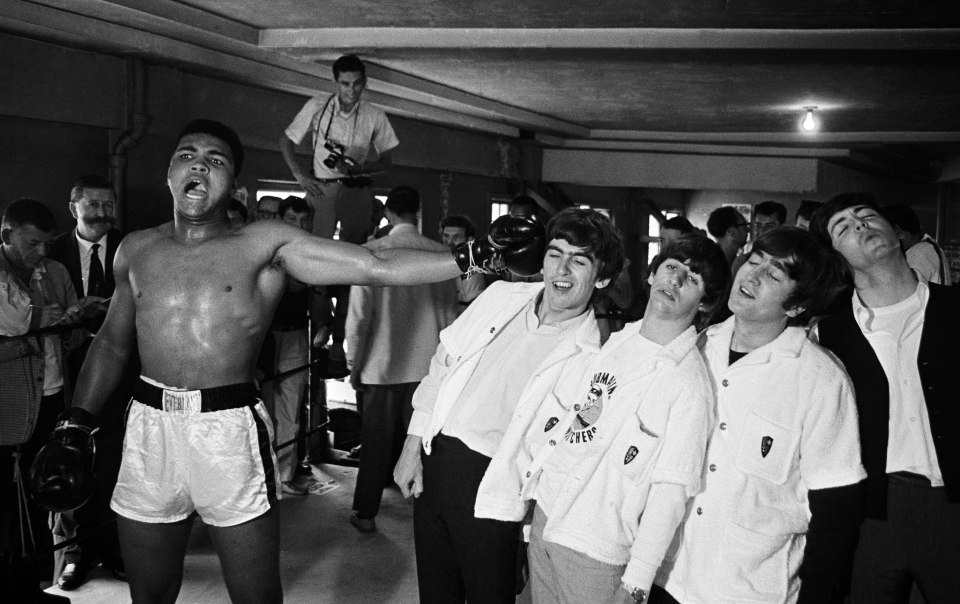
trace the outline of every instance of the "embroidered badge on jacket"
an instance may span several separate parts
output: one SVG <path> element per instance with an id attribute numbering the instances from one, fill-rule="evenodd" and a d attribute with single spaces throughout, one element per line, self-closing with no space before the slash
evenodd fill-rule
<path id="1" fill-rule="evenodd" d="M 635 446 L 630 446 L 627 451 L 624 458 L 624 465 L 629 464 L 637 455 L 639 449 Z"/>
<path id="2" fill-rule="evenodd" d="M 615 376 L 605 372 L 597 372 L 592 379 L 584 403 L 575 405 L 576 415 L 564 435 L 564 439 L 571 443 L 584 443 L 592 441 L 596 431 L 596 423 L 602 414 L 605 398 L 609 398 L 616 389 L 617 385 Z"/>
<path id="3" fill-rule="evenodd" d="M 768 454 L 772 446 L 773 442 L 773 438 L 769 436 L 764 436 L 761 441 L 761 455 L 765 458 Z"/>
<path id="4" fill-rule="evenodd" d="M 548 432 L 559 422 L 559 418 L 555 417 L 549 418 L 544 427 L 544 432 Z"/>

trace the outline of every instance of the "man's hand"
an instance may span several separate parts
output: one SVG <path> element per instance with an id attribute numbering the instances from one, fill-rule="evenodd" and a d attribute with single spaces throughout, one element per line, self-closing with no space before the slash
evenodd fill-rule
<path id="1" fill-rule="evenodd" d="M 81 317 L 84 319 L 91 319 L 103 316 L 107 312 L 109 299 L 97 296 L 87 296 L 78 300 L 78 304 L 81 310 Z"/>
<path id="2" fill-rule="evenodd" d="M 322 183 L 311 177 L 304 175 L 298 175 L 296 179 L 299 185 L 311 196 L 320 199 L 324 198 Z"/>
<path id="3" fill-rule="evenodd" d="M 66 316 L 65 311 L 59 304 L 50 304 L 40 307 L 34 307 L 41 312 L 41 317 L 39 325 L 42 328 L 61 323 Z"/>
<path id="4" fill-rule="evenodd" d="M 350 373 L 349 380 L 351 385 L 355 391 L 360 392 L 366 391 L 363 384 L 360 379 L 360 370 L 352 367 L 348 367 Z"/>
<path id="5" fill-rule="evenodd" d="M 422 439 L 415 435 L 408 435 L 406 439 L 399 459 L 394 469 L 393 477 L 396 483 L 400 488 L 403 495 L 406 498 L 412 495 L 416 498 L 423 492 L 423 469 L 420 454 Z"/>

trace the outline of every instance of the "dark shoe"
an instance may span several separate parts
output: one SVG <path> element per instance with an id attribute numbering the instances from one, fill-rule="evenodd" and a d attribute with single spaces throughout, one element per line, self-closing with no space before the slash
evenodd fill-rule
<path id="1" fill-rule="evenodd" d="M 125 565 L 122 558 L 117 557 L 109 562 L 103 562 L 102 565 L 105 569 L 109 569 L 113 577 L 118 580 L 123 582 L 127 582 L 127 575 L 125 569 Z"/>
<path id="2" fill-rule="evenodd" d="M 368 519 L 360 518 L 357 514 L 357 512 L 352 512 L 350 519 L 350 523 L 358 530 L 363 533 L 373 533 L 377 531 L 375 521 L 373 518 Z"/>
<path id="3" fill-rule="evenodd" d="M 357 445 L 349 450 L 347 457 L 353 459 L 359 459 L 361 453 L 361 449 L 362 445 Z"/>
<path id="4" fill-rule="evenodd" d="M 67 563 L 57 581 L 59 588 L 65 591 L 71 591 L 81 586 L 85 581 L 89 568 L 86 564 L 80 563 Z"/>
<path id="5" fill-rule="evenodd" d="M 306 486 L 299 483 L 295 480 L 282 482 L 282 493 L 288 495 L 301 496 L 305 496 L 309 494 L 309 490 Z"/>

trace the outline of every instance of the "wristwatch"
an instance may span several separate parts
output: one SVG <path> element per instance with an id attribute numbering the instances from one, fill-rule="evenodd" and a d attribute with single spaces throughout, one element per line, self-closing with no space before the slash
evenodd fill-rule
<path id="1" fill-rule="evenodd" d="M 646 600 L 648 595 L 646 591 L 638 587 L 636 587 L 625 582 L 621 582 L 621 587 L 629 593 L 635 604 L 643 604 Z"/>

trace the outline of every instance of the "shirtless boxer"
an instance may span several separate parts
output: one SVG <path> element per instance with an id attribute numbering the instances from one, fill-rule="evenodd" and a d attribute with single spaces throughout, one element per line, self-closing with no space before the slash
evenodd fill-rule
<path id="1" fill-rule="evenodd" d="M 288 277 L 310 284 L 406 285 L 452 278 L 498 253 L 508 266 L 539 247 L 531 232 L 540 226 L 512 219 L 508 234 L 502 221 L 492 225 L 490 239 L 470 242 L 452 253 L 391 249 L 378 252 L 314 236 L 283 221 L 259 221 L 233 231 L 226 216 L 229 199 L 244 156 L 237 134 L 223 124 L 197 119 L 182 132 L 168 169 L 168 185 L 173 197 L 174 221 L 129 235 L 118 250 L 113 268 L 117 286 L 104 325 L 93 342 L 76 387 L 74 407 L 61 416 L 50 454 L 76 444 L 82 450 L 95 416 L 118 383 L 126 360 L 138 346 L 144 374 L 129 407 L 121 471 L 111 505 L 117 515 L 133 602 L 175 602 L 182 581 L 183 561 L 195 511 L 208 526 L 232 602 L 269 603 L 282 601 L 276 504 L 280 490 L 271 446 L 272 426 L 253 382 L 255 360 Z"/>

